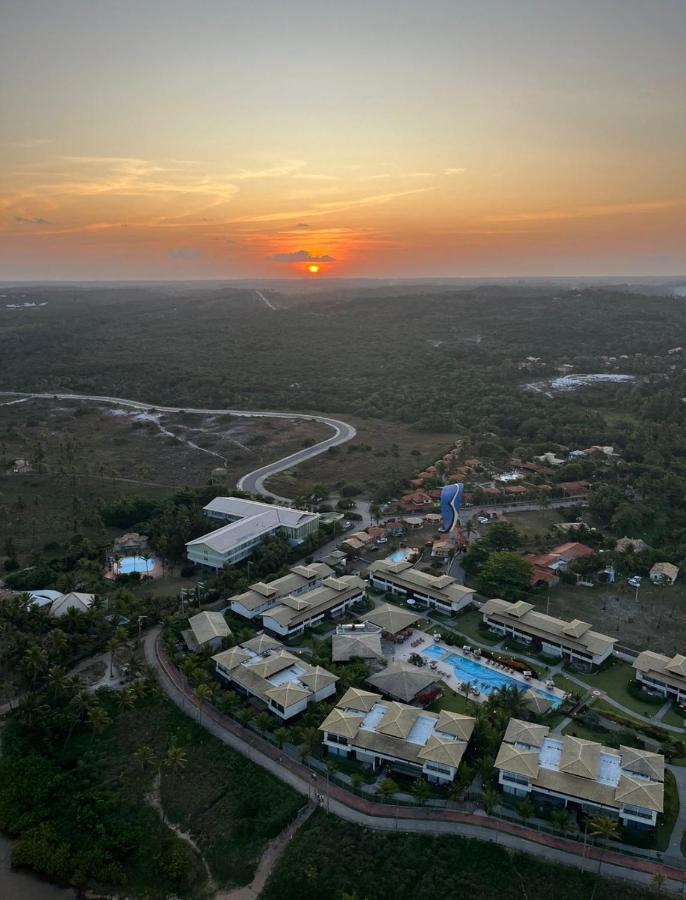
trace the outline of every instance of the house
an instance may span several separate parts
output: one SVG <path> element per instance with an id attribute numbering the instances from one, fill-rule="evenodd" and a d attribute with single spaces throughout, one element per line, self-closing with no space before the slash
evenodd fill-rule
<path id="1" fill-rule="evenodd" d="M 591 487 L 590 483 L 587 481 L 572 481 L 568 482 L 559 482 L 556 486 L 569 496 L 583 496 L 587 494 Z"/>
<path id="2" fill-rule="evenodd" d="M 436 683 L 437 673 L 428 668 L 422 668 L 403 662 L 392 662 L 385 668 L 367 679 L 368 683 L 387 697 L 407 703 L 411 703 L 422 692 Z"/>
<path id="3" fill-rule="evenodd" d="M 567 621 L 546 615 L 536 610 L 533 605 L 524 601 L 513 603 L 500 599 L 489 599 L 481 608 L 484 624 L 493 632 L 531 645 L 535 652 L 541 652 L 549 656 L 559 657 L 584 670 L 593 670 L 612 655 L 616 639 L 591 630 L 590 624 L 577 620 Z"/>
<path id="4" fill-rule="evenodd" d="M 193 616 L 188 620 L 195 643 L 199 649 L 209 648 L 216 651 L 221 647 L 223 640 L 231 635 L 231 631 L 222 613 L 215 611 L 203 611 Z"/>
<path id="5" fill-rule="evenodd" d="M 533 566 L 533 571 L 530 580 L 530 586 L 535 587 L 545 586 L 552 587 L 556 585 L 560 582 L 560 577 L 550 568 L 533 563 L 533 559 L 529 554 L 524 554 L 523 558 L 530 562 Z"/>
<path id="6" fill-rule="evenodd" d="M 568 735 L 553 734 L 548 727 L 511 718 L 494 764 L 499 773 L 499 784 L 504 793 L 518 797 L 529 797 L 545 804 L 580 810 L 590 816 L 607 815 L 618 818 L 624 826 L 644 830 L 655 827 L 658 813 L 663 811 L 664 785 L 664 757 L 658 753 L 621 746 L 618 750 Z"/>
<path id="7" fill-rule="evenodd" d="M 330 576 L 324 579 L 319 587 L 299 596 L 290 595 L 283 598 L 277 606 L 271 608 L 262 614 L 263 627 L 267 632 L 278 636 L 287 637 L 298 634 L 322 621 L 326 617 L 332 618 L 343 613 L 366 596 L 366 582 L 357 576 L 348 575 L 339 577 Z"/>
<path id="8" fill-rule="evenodd" d="M 617 540 L 615 548 L 618 553 L 624 553 L 628 552 L 638 554 L 650 549 L 650 547 L 646 542 L 639 538 L 630 538 L 626 536 Z"/>
<path id="9" fill-rule="evenodd" d="M 636 671 L 636 678 L 643 689 L 650 693 L 657 694 L 666 698 L 671 698 L 679 704 L 686 704 L 686 656 L 678 654 L 671 658 L 662 654 L 651 651 L 642 651 L 633 663 L 633 667 Z"/>
<path id="10" fill-rule="evenodd" d="M 394 640 L 404 631 L 409 628 L 421 618 L 420 614 L 401 608 L 393 604 L 386 603 L 377 607 L 372 611 L 364 614 L 364 621 L 380 628 L 385 636 Z"/>
<path id="11" fill-rule="evenodd" d="M 564 464 L 565 460 L 557 457 L 554 452 L 547 452 L 534 458 L 547 466 L 559 466 Z"/>
<path id="12" fill-rule="evenodd" d="M 409 513 L 416 512 L 429 511 L 433 508 L 434 502 L 428 493 L 418 490 L 411 493 L 406 494 L 401 497 L 399 504 L 403 511 Z"/>
<path id="13" fill-rule="evenodd" d="M 654 564 L 650 570 L 649 575 L 650 581 L 654 584 L 666 584 L 673 585 L 677 578 L 679 573 L 679 568 L 668 562 L 659 562 Z"/>
<path id="14" fill-rule="evenodd" d="M 375 770 L 380 767 L 387 767 L 412 776 L 426 776 L 429 781 L 445 785 L 453 781 L 475 726 L 475 719 L 444 710 L 437 714 L 415 707 L 383 699 L 379 694 L 350 688 L 318 728 L 323 734 L 323 744 L 329 754 L 354 759 L 369 765 Z"/>
<path id="15" fill-rule="evenodd" d="M 438 539 L 433 542 L 431 553 L 432 558 L 445 559 L 449 558 L 451 554 L 455 549 L 455 544 L 446 538 Z"/>
<path id="16" fill-rule="evenodd" d="M 262 543 L 266 537 L 278 534 L 284 536 L 294 545 L 301 543 L 319 528 L 319 514 L 233 497 L 217 497 L 202 510 L 210 520 L 229 523 L 186 543 L 187 558 L 192 562 L 209 568 L 220 569 L 227 565 L 233 565 L 249 557 Z"/>
<path id="17" fill-rule="evenodd" d="M 95 595 L 88 593 L 72 592 L 74 591 L 62 595 L 53 601 L 49 611 L 49 616 L 60 617 L 65 615 L 72 609 L 78 612 L 85 613 L 89 611 L 95 601 Z"/>
<path id="18" fill-rule="evenodd" d="M 418 601 L 441 612 L 452 614 L 461 610 L 471 603 L 475 594 L 474 590 L 458 583 L 455 578 L 448 575 L 432 575 L 415 568 L 408 561 L 392 562 L 387 559 L 376 561 L 369 567 L 368 574 L 373 586 L 400 596 Z"/>
<path id="19" fill-rule="evenodd" d="M 272 714 L 285 721 L 303 712 L 310 703 L 322 701 L 335 693 L 337 676 L 318 666 L 314 666 L 286 650 L 281 643 L 262 634 L 213 656 L 216 674 L 234 689 L 263 703 Z"/>
<path id="20" fill-rule="evenodd" d="M 404 516 L 402 520 L 403 524 L 407 526 L 412 529 L 417 529 L 422 527 L 423 523 L 423 517 L 419 516 Z"/>
<path id="21" fill-rule="evenodd" d="M 115 539 L 113 543 L 112 552 L 113 555 L 140 555 L 148 550 L 149 541 L 147 536 L 134 532 L 127 533 Z"/>
<path id="22" fill-rule="evenodd" d="M 371 543 L 372 543 L 372 537 L 365 531 L 358 531 L 345 538 L 342 542 L 341 546 L 350 550 L 357 552 L 363 549 Z"/>
<path id="23" fill-rule="evenodd" d="M 535 569 L 546 569 L 555 575 L 560 572 L 566 571 L 570 563 L 577 559 L 591 557 L 595 555 L 594 549 L 580 542 L 569 542 L 558 546 L 543 554 L 524 554 L 523 556 Z M 544 578 L 547 584 L 557 583 L 558 579 L 554 582 Z M 540 578 L 536 582 L 532 581 L 532 585 L 538 583 Z"/>
<path id="24" fill-rule="evenodd" d="M 324 579 L 333 575 L 334 571 L 330 566 L 324 563 L 319 562 L 308 565 L 298 565 L 291 568 L 288 574 L 268 583 L 258 582 L 250 586 L 249 590 L 230 599 L 229 605 L 232 612 L 245 618 L 252 619 L 262 615 L 265 611 L 281 602 L 287 595 L 298 596 L 313 590 L 322 584 Z"/>
<path id="25" fill-rule="evenodd" d="M 347 662 L 351 659 L 356 657 L 369 660 L 384 660 L 384 655 L 381 646 L 381 628 L 368 622 L 360 623 L 338 625 L 332 637 L 332 662 Z"/>
<path id="26" fill-rule="evenodd" d="M 64 596 L 60 591 L 44 589 L 42 590 L 28 592 L 28 595 L 31 605 L 35 607 L 45 609 L 49 612 L 54 602 Z"/>
<path id="27" fill-rule="evenodd" d="M 524 495 L 528 493 L 528 488 L 523 485 L 508 485 L 503 488 L 504 492 L 510 495 L 515 495 L 519 496 Z"/>

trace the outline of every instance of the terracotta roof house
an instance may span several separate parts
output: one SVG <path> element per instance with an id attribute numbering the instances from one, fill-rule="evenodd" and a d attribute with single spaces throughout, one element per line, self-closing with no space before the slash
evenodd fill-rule
<path id="1" fill-rule="evenodd" d="M 433 508 L 434 502 L 428 493 L 421 491 L 416 491 L 411 493 L 406 494 L 401 497 L 399 504 L 403 511 L 408 512 L 424 511 Z"/>
<path id="2" fill-rule="evenodd" d="M 621 746 L 618 750 L 572 736 L 551 733 L 548 728 L 513 719 L 509 723 L 494 765 L 499 772 L 499 784 L 504 793 L 520 797 L 531 796 L 543 801 L 581 810 L 590 815 L 603 814 L 618 818 L 626 826 L 645 831 L 656 825 L 657 815 L 663 811 L 664 785 L 664 757 L 654 752 Z"/>
<path id="3" fill-rule="evenodd" d="M 522 485 L 509 485 L 504 488 L 504 492 L 513 495 L 523 495 L 528 493 L 528 489 Z"/>
<path id="4" fill-rule="evenodd" d="M 587 494 L 591 486 L 588 481 L 573 481 L 569 482 L 562 482 L 558 483 L 557 487 L 564 491 L 568 496 L 579 496 Z"/>

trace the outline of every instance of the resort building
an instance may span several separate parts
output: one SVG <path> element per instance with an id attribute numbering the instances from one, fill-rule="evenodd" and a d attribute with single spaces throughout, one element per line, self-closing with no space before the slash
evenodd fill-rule
<path id="1" fill-rule="evenodd" d="M 378 694 L 350 688 L 319 727 L 323 734 L 323 743 L 328 753 L 357 760 L 372 767 L 387 766 L 403 774 L 414 776 L 425 775 L 429 781 L 444 784 L 453 781 L 475 725 L 475 719 L 444 710 L 437 714 L 400 703 L 385 700 Z"/>
<path id="2" fill-rule="evenodd" d="M 262 615 L 265 611 L 276 605 L 289 595 L 298 596 L 320 587 L 324 579 L 333 575 L 335 570 L 323 563 L 313 563 L 309 566 L 298 565 L 291 568 L 289 574 L 268 583 L 258 582 L 254 584 L 245 592 L 230 599 L 229 605 L 232 612 L 245 618 L 252 619 Z"/>
<path id="3" fill-rule="evenodd" d="M 678 654 L 671 658 L 667 656 L 651 651 L 642 651 L 633 663 L 633 667 L 636 671 L 636 679 L 647 692 L 674 699 L 678 704 L 686 703 L 686 656 Z"/>
<path id="4" fill-rule="evenodd" d="M 326 617 L 332 618 L 341 614 L 366 596 L 366 582 L 357 576 L 348 575 L 339 577 L 328 577 L 323 580 L 320 587 L 299 596 L 288 595 L 281 600 L 279 604 L 263 613 L 262 622 L 265 630 L 275 635 L 286 637 L 299 633 L 319 623 Z"/>
<path id="5" fill-rule="evenodd" d="M 436 576 L 419 570 L 406 561 L 392 562 L 388 560 L 378 560 L 369 567 L 369 577 L 372 585 L 377 588 L 413 600 L 447 614 L 452 614 L 469 605 L 474 597 L 475 591 L 460 584 L 449 575 Z"/>
<path id="6" fill-rule="evenodd" d="M 191 636 L 184 635 L 187 644 L 192 650 L 203 649 L 207 647 L 213 650 L 219 649 L 224 639 L 231 635 L 231 631 L 222 613 L 215 611 L 203 611 L 189 618 Z"/>
<path id="7" fill-rule="evenodd" d="M 509 723 L 494 765 L 499 771 L 499 783 L 504 793 L 521 797 L 530 795 L 535 799 L 552 805 L 576 808 L 590 815 L 604 814 L 618 817 L 623 825 L 640 829 L 655 827 L 658 813 L 663 811 L 664 779 L 664 757 L 656 753 L 620 746 L 619 750 L 605 747 L 598 743 L 560 734 L 552 734 L 548 727 L 513 719 Z"/>
<path id="8" fill-rule="evenodd" d="M 484 624 L 493 632 L 530 645 L 534 651 L 550 656 L 563 658 L 579 668 L 591 671 L 612 655 L 616 639 L 591 630 L 590 624 L 576 619 L 569 621 L 558 619 L 537 611 L 533 605 L 524 601 L 513 603 L 498 599 L 490 599 L 481 608 Z"/>
<path id="9" fill-rule="evenodd" d="M 353 658 L 372 660 L 385 660 L 381 645 L 381 628 L 365 621 L 364 623 L 345 624 L 337 626 L 332 639 L 332 662 L 347 662 Z"/>
<path id="10" fill-rule="evenodd" d="M 395 641 L 402 638 L 404 632 L 409 630 L 413 624 L 423 617 L 419 614 L 392 604 L 385 603 L 379 606 L 370 612 L 364 614 L 365 623 L 374 625 L 380 628 L 384 636 L 389 639 Z"/>
<path id="11" fill-rule="evenodd" d="M 335 693 L 337 676 L 320 667 L 311 665 L 288 651 L 277 641 L 265 635 L 261 634 L 245 642 L 213 656 L 217 674 L 237 691 L 261 701 L 271 713 L 285 721 L 304 711 L 309 703 L 321 701 Z"/>
<path id="12" fill-rule="evenodd" d="M 232 497 L 217 497 L 203 509 L 205 514 L 212 521 L 226 523 L 212 531 L 187 543 L 187 557 L 190 561 L 210 568 L 221 569 L 225 565 L 233 565 L 249 557 L 267 536 L 285 535 L 292 544 L 297 545 L 318 529 L 320 515 L 301 510 Z"/>
<path id="13" fill-rule="evenodd" d="M 85 613 L 89 611 L 95 602 L 95 595 L 89 593 L 73 592 L 69 592 L 55 599 L 51 605 L 49 611 L 49 616 L 60 617 L 65 615 L 71 610 L 75 610 L 78 612 Z"/>

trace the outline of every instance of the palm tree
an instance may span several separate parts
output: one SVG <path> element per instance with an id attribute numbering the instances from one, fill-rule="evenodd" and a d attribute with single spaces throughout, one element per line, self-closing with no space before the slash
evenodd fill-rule
<path id="1" fill-rule="evenodd" d="M 145 563 L 145 568 L 146 574 L 149 574 L 149 569 L 148 564 L 151 558 L 152 558 L 152 554 L 147 551 L 142 554 L 142 558 L 144 559 Z"/>
<path id="2" fill-rule="evenodd" d="M 606 840 L 620 840 L 621 837 L 617 821 L 612 817 L 605 815 L 600 815 L 589 820 L 590 829 L 589 834 L 593 837 L 601 837 Z M 595 897 L 596 892 L 601 872 L 602 864 L 607 846 L 603 844 L 601 850 L 596 878 L 591 896 L 591 900 Z"/>
<path id="3" fill-rule="evenodd" d="M 188 761 L 186 751 L 174 743 L 171 743 L 167 750 L 162 763 L 163 767 L 169 770 L 173 773 L 177 773 L 187 766 Z"/>
<path id="4" fill-rule="evenodd" d="M 106 710 L 99 706 L 95 706 L 88 711 L 88 720 L 92 728 L 91 744 L 95 735 L 103 733 L 111 723 L 111 719 Z"/>
<path id="5" fill-rule="evenodd" d="M 203 711 L 205 703 L 210 703 L 214 695 L 214 689 L 208 684 L 202 683 L 195 690 L 196 696 L 200 702 L 198 707 L 199 711 L 199 724 L 202 725 Z"/>
<path id="6" fill-rule="evenodd" d="M 46 670 L 48 663 L 48 654 L 46 650 L 38 644 L 33 644 L 28 649 L 23 657 L 22 664 L 31 677 L 31 685 L 34 689 L 39 675 Z"/>
<path id="7" fill-rule="evenodd" d="M 137 749 L 133 755 L 134 759 L 143 772 L 152 766 L 156 759 L 156 755 L 153 749 L 147 745 L 142 745 Z"/>
<path id="8" fill-rule="evenodd" d="M 663 887 L 667 880 L 667 878 L 664 874 L 660 873 L 655 873 L 652 877 L 651 882 L 655 888 L 657 893 L 661 893 Z"/>

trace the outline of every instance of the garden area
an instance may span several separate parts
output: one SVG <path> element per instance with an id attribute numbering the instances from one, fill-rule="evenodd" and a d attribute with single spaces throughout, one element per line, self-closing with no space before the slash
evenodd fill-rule
<path id="1" fill-rule="evenodd" d="M 646 694 L 636 685 L 632 686 L 630 682 L 634 681 L 635 671 L 632 666 L 627 663 L 617 660 L 613 660 L 610 664 L 595 673 L 584 673 L 574 670 L 574 677 L 586 683 L 591 690 L 600 690 L 604 692 L 612 699 L 634 712 L 651 718 L 665 702 L 661 698 L 652 698 Z"/>

